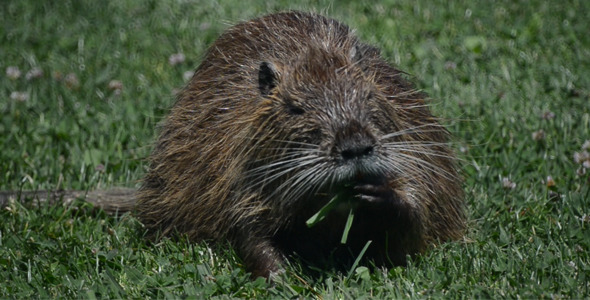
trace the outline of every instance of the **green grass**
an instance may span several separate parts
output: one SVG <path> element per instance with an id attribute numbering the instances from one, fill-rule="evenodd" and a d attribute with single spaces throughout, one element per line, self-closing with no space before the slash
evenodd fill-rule
<path id="1" fill-rule="evenodd" d="M 360 267 L 348 274 L 327 272 L 315 279 L 298 272 L 298 265 L 290 266 L 283 280 L 271 286 L 262 280 L 251 281 L 229 249 L 214 249 L 180 240 L 149 244 L 142 237 L 141 224 L 129 216 L 111 217 L 81 202 L 70 206 L 26 207 L 16 204 L 0 211 L 0 298 L 59 297 L 75 298 L 202 297 L 292 298 L 298 296 L 331 298 L 471 297 L 580 298 L 590 297 L 590 168 L 583 176 L 576 173 L 583 169 L 573 158 L 590 136 L 590 36 L 588 32 L 590 5 L 587 1 L 383 1 L 379 4 L 349 2 L 307 1 L 295 6 L 288 1 L 267 1 L 262 3 L 186 1 L 47 1 L 21 0 L 4 2 L 0 9 L 0 190 L 49 188 L 90 189 L 136 185 L 145 170 L 145 157 L 149 154 L 157 125 L 173 102 L 173 89 L 182 87 L 184 72 L 196 69 L 205 48 L 230 24 L 269 12 L 293 8 L 321 11 L 352 26 L 364 40 L 380 47 L 385 57 L 413 76 L 413 80 L 433 98 L 433 110 L 444 119 L 455 137 L 456 148 L 462 158 L 469 216 L 469 242 L 447 243 L 412 261 L 407 268 L 379 269 Z M 167 61 L 170 55 L 184 52 L 187 61 L 172 67 Z M 21 76 L 12 80 L 5 72 L 10 65 L 19 68 Z M 44 75 L 27 81 L 26 72 L 39 67 Z M 12 92 L 24 92 L 29 96 L 24 102 L 12 98 Z M 111 79 L 123 82 L 122 90 L 109 89 Z M 504 187 L 502 177 L 516 184 L 512 189 Z M 532 134 L 543 129 L 544 139 L 535 140 Z M 552 176 L 555 185 L 547 186 L 547 176 Z"/>

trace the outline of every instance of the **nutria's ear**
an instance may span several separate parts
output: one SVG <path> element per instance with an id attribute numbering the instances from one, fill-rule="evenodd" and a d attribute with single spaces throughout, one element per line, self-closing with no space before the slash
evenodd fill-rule
<path id="1" fill-rule="evenodd" d="M 261 62 L 259 69 L 259 74 L 258 78 L 259 88 L 262 95 L 265 96 L 269 94 L 273 88 L 275 88 L 278 82 L 278 72 L 275 65 L 271 63 L 267 62 Z"/>

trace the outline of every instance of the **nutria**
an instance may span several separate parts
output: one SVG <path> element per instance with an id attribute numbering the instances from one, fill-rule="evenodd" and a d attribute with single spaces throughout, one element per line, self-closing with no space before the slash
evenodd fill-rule
<path id="1" fill-rule="evenodd" d="M 214 42 L 188 84 L 179 94 L 170 114 L 161 126 L 161 133 L 150 158 L 150 168 L 137 195 L 136 214 L 150 232 L 164 235 L 181 234 L 193 241 L 230 242 L 253 276 L 268 276 L 281 269 L 284 260 L 294 254 L 304 261 L 315 263 L 330 259 L 339 262 L 351 262 L 369 241 L 373 241 L 363 256 L 379 265 L 404 265 L 407 256 L 419 253 L 435 242 L 461 238 L 464 228 L 463 196 L 454 156 L 448 145 L 448 133 L 431 114 L 424 94 L 415 90 L 400 71 L 386 63 L 377 49 L 361 42 L 346 25 L 317 14 L 300 12 L 284 12 L 270 15 L 232 26 Z M 304 223 L 336 194 L 348 198 L 311 229 Z M 346 245 L 339 243 L 350 208 L 356 212 Z"/>

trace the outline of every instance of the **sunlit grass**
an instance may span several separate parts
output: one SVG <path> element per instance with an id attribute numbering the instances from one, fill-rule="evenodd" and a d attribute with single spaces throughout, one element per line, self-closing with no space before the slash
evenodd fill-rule
<path id="1" fill-rule="evenodd" d="M 413 260 L 407 268 L 377 269 L 363 265 L 347 274 L 327 271 L 316 277 L 307 276 L 295 262 L 279 282 L 270 285 L 261 280 L 251 281 L 234 254 L 226 248 L 211 249 L 182 240 L 146 243 L 140 225 L 133 217 L 111 217 L 81 202 L 72 206 L 26 207 L 14 204 L 0 211 L 0 297 L 41 297 L 95 298 L 170 297 L 192 296 L 198 298 L 213 296 L 279 298 L 303 297 L 346 298 L 464 297 L 581 298 L 589 296 L 590 204 L 590 42 L 588 27 L 589 4 L 584 1 L 481 2 L 461 1 L 386 1 L 379 3 L 308 1 L 294 5 L 287 1 L 267 1 L 262 3 L 183 1 L 20 1 L 5 2 L 0 10 L 0 190 L 51 188 L 97 189 L 115 186 L 138 186 L 159 123 L 174 100 L 174 90 L 180 88 L 198 64 L 206 48 L 229 24 L 266 13 L 291 8 L 310 9 L 334 16 L 355 28 L 362 39 L 381 48 L 383 56 L 411 75 L 411 79 L 433 98 L 432 107 L 452 131 L 456 150 L 462 158 L 469 216 L 468 242 L 447 243 Z"/>

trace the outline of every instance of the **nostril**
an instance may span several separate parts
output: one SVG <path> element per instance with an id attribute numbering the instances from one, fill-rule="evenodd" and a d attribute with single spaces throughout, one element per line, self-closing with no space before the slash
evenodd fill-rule
<path id="1" fill-rule="evenodd" d="M 342 151 L 341 150 L 341 155 L 344 160 L 346 160 L 353 159 L 355 156 L 354 151 L 350 149 L 346 149 Z"/>
<path id="2" fill-rule="evenodd" d="M 372 155 L 374 151 L 374 147 L 372 146 L 369 146 L 365 147 L 365 148 L 363 152 L 363 156 L 367 156 Z"/>
<path id="3" fill-rule="evenodd" d="M 371 144 L 371 146 L 364 146 L 360 146 L 350 147 L 342 150 L 341 153 L 341 157 L 345 160 L 349 160 L 357 158 L 361 158 L 363 157 L 372 155 L 374 152 L 374 148 Z"/>

